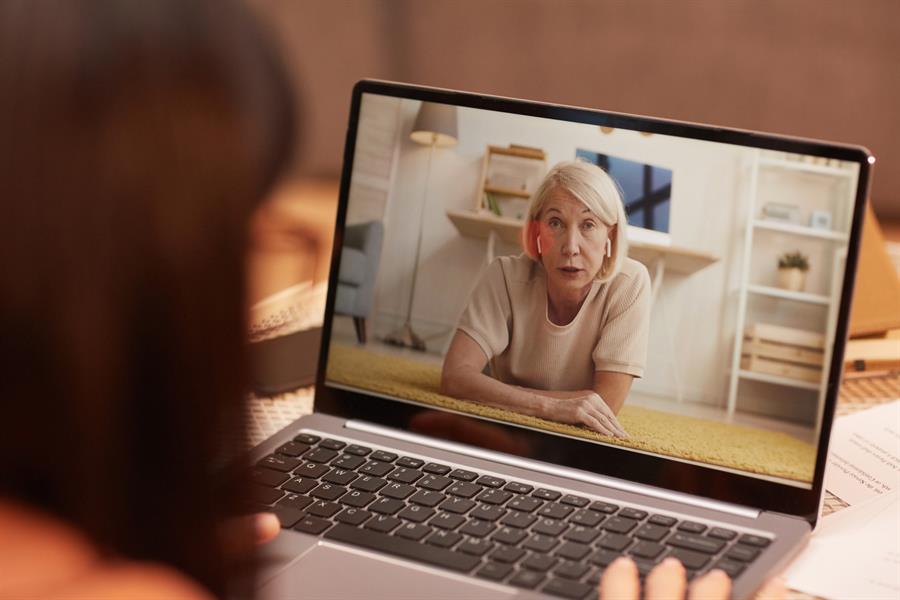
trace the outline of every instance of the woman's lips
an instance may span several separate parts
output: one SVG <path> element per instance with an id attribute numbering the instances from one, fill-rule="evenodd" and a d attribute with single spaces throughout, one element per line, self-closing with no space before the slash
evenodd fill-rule
<path id="1" fill-rule="evenodd" d="M 574 267 L 560 267 L 558 270 L 566 277 L 572 277 L 572 278 L 576 277 L 580 274 L 582 270 Z"/>

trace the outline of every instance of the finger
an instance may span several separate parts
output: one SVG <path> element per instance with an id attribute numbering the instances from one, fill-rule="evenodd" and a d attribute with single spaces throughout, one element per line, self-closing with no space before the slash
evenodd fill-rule
<path id="1" fill-rule="evenodd" d="M 589 405 L 595 410 L 597 414 L 601 415 L 609 422 L 611 427 L 623 437 L 628 437 L 628 435 L 624 428 L 622 427 L 617 418 L 610 408 L 599 395 L 594 394 L 593 401 Z"/>
<path id="2" fill-rule="evenodd" d="M 252 516 L 254 520 L 253 524 L 254 542 L 259 545 L 269 542 L 277 536 L 281 528 L 280 522 L 277 516 L 272 513 L 258 513 Z"/>
<path id="3" fill-rule="evenodd" d="M 694 580 L 689 587 L 688 600 L 726 600 L 730 597 L 731 584 L 731 580 L 725 572 L 719 569 L 713 569 L 713 570 Z"/>
<path id="4" fill-rule="evenodd" d="M 587 412 L 593 418 L 603 424 L 604 428 L 612 432 L 613 437 L 627 437 L 627 433 L 623 430 L 616 427 L 614 423 L 607 417 L 592 407 Z"/>
<path id="5" fill-rule="evenodd" d="M 590 428 L 604 435 L 611 437 L 617 437 L 616 432 L 591 415 L 586 410 L 580 414 L 582 422 Z"/>
<path id="6" fill-rule="evenodd" d="M 786 597 L 787 592 L 784 580 L 780 577 L 776 577 L 766 582 L 754 598 L 757 600 L 782 600 Z"/>
<path id="7" fill-rule="evenodd" d="M 684 598 L 685 591 L 687 586 L 685 569 L 680 561 L 673 557 L 669 557 L 656 566 L 649 574 L 645 582 L 644 600 L 671 600 Z"/>
<path id="8" fill-rule="evenodd" d="M 600 600 L 638 600 L 640 592 L 640 583 L 638 577 L 638 570 L 633 560 L 627 557 L 619 557 L 609 565 L 603 574 L 600 582 L 599 593 Z"/>

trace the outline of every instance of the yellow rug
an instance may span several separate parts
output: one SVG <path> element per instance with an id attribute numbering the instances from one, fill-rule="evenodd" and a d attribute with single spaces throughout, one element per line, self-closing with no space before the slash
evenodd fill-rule
<path id="1" fill-rule="evenodd" d="M 391 395 L 425 404 L 535 427 L 655 453 L 756 473 L 811 483 L 815 458 L 814 446 L 782 433 L 679 415 L 626 405 L 617 417 L 631 437 L 626 440 L 617 440 L 581 427 L 558 423 L 468 401 L 455 399 L 439 393 L 440 369 L 436 366 L 347 346 L 332 344 L 327 375 L 329 381 Z"/>

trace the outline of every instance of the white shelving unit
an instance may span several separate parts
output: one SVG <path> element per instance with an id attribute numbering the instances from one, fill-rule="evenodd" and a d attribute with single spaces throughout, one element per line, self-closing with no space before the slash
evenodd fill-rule
<path id="1" fill-rule="evenodd" d="M 744 238 L 735 335 L 728 386 L 727 409 L 729 414 L 733 414 L 739 404 L 741 382 L 754 381 L 809 391 L 817 391 L 816 435 L 821 427 L 822 411 L 833 342 L 839 294 L 854 199 L 855 182 L 858 171 L 842 166 L 822 165 L 790 160 L 770 155 L 766 151 L 758 150 L 750 165 L 749 206 Z M 748 303 L 755 298 L 768 298 L 780 302 L 792 303 L 792 311 L 824 311 L 823 328 L 825 343 L 821 381 L 813 382 L 741 369 L 745 329 L 748 324 Z M 752 260 L 756 249 L 763 245 L 761 239 L 774 234 L 791 236 L 809 243 L 826 245 L 823 254 L 831 257 L 830 279 L 822 293 L 800 292 L 773 287 L 753 279 Z M 817 229 L 799 224 L 760 219 L 761 199 L 760 183 L 762 176 L 775 173 L 780 177 L 795 178 L 798 185 L 807 180 L 818 187 L 834 183 L 830 197 L 817 198 L 812 193 L 813 201 L 818 200 L 820 208 L 830 209 L 834 219 L 832 230 Z"/>

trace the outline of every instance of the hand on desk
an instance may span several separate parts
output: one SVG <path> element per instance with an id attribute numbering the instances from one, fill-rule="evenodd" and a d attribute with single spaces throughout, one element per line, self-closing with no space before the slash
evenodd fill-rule
<path id="1" fill-rule="evenodd" d="M 601 434 L 619 438 L 628 438 L 629 436 L 621 425 L 613 412 L 603 399 L 596 392 L 590 392 L 585 395 L 567 399 L 559 399 L 555 420 L 565 423 L 583 425 Z"/>

